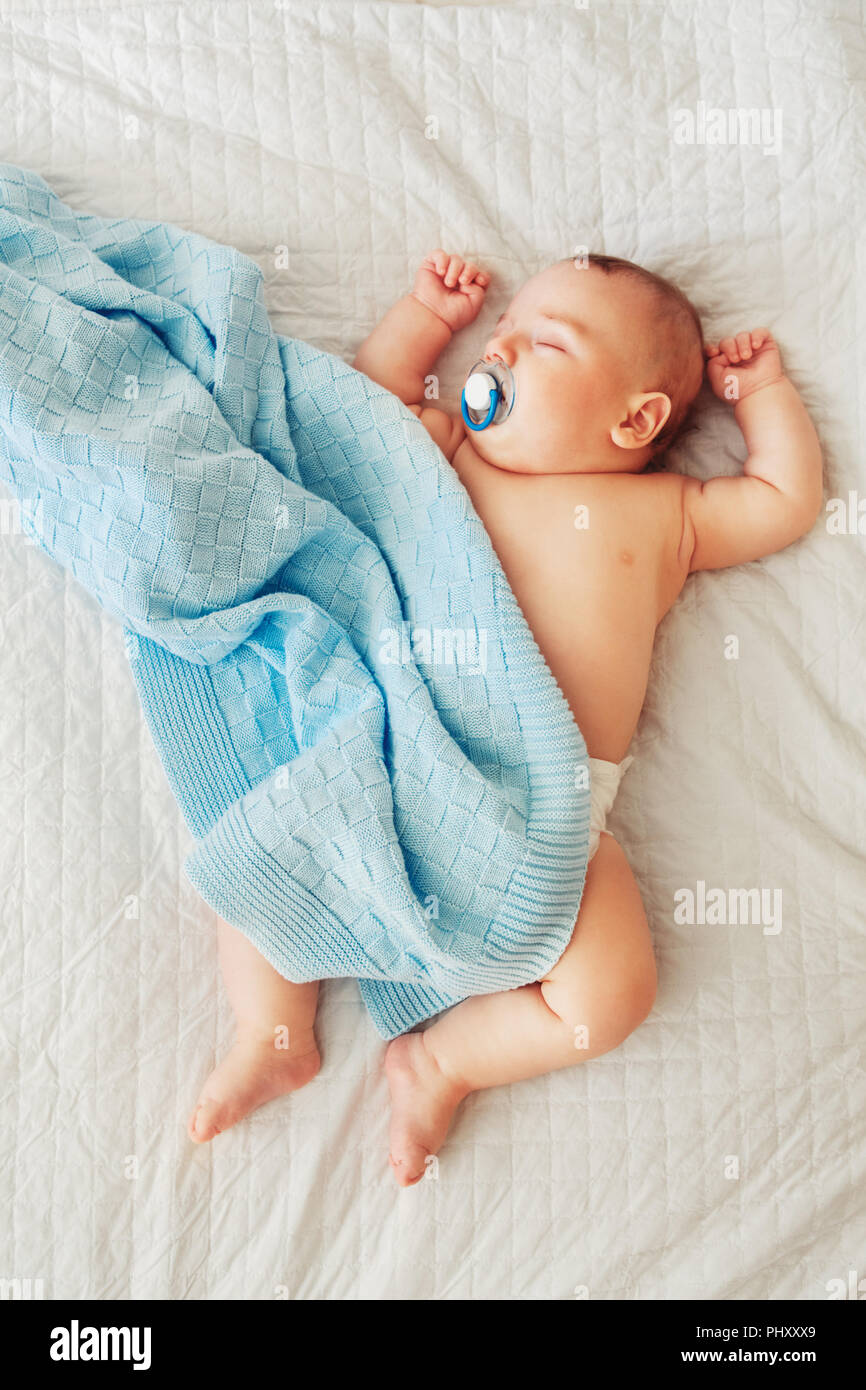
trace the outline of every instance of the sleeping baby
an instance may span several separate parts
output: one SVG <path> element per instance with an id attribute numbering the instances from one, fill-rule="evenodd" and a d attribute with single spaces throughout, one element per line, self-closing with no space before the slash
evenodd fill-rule
<path id="1" fill-rule="evenodd" d="M 464 259 L 438 250 L 425 259 L 411 292 L 400 299 L 362 345 L 353 364 L 412 408 L 460 477 L 490 537 L 517 601 L 586 741 L 591 777 L 590 860 L 574 931 L 564 953 L 544 978 L 517 989 L 466 999 L 424 1030 L 392 1040 L 384 1057 L 391 1097 L 390 1162 L 398 1183 L 407 1187 L 424 1176 L 426 1161 L 440 1148 L 460 1101 L 469 1093 L 584 1062 L 619 1045 L 649 1013 L 655 997 L 656 971 L 652 943 L 639 891 L 624 851 L 603 826 L 621 781 L 646 690 L 655 630 L 693 571 L 740 564 L 783 548 L 811 529 L 822 505 L 822 460 L 815 431 L 769 331 L 762 327 L 703 346 L 699 314 L 676 286 L 630 262 L 602 255 L 558 261 L 523 284 L 498 321 L 474 376 L 476 399 L 467 391 L 454 414 L 425 403 L 425 385 L 453 333 L 474 322 L 492 277 Z M 205 1142 L 256 1107 L 311 1080 L 320 1066 L 314 1031 L 318 984 L 293 984 L 278 974 L 239 930 L 219 923 L 220 960 L 239 1028 L 235 1046 L 207 1081 L 188 1125 L 191 1138 Z M 748 452 L 742 476 L 699 480 L 657 469 L 659 457 L 680 435 L 702 382 L 706 355 L 709 382 L 717 397 L 731 402 Z M 275 1047 L 275 1032 L 290 1044 Z"/>

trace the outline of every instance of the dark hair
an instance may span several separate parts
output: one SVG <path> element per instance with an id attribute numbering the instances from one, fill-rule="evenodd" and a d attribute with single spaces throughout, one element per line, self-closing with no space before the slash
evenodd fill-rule
<path id="1" fill-rule="evenodd" d="M 699 313 L 684 293 L 671 281 L 626 259 L 597 253 L 588 253 L 583 258 L 567 257 L 567 261 L 587 263 L 608 275 L 626 275 L 637 281 L 654 295 L 658 323 L 662 330 L 663 355 L 657 363 L 660 377 L 654 385 L 671 399 L 671 412 L 663 428 L 650 445 L 651 455 L 644 471 L 656 471 L 665 466 L 657 459 L 678 440 L 689 423 L 692 404 L 699 391 L 703 377 L 703 336 Z"/>

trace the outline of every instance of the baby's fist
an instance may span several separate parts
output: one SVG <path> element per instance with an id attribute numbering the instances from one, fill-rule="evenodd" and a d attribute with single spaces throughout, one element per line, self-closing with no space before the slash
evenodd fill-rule
<path id="1" fill-rule="evenodd" d="M 455 332 L 473 322 L 481 308 L 491 276 L 458 256 L 450 255 L 442 249 L 437 249 L 426 257 L 417 273 L 412 294 Z"/>
<path id="2" fill-rule="evenodd" d="M 741 332 L 734 337 L 723 338 L 719 343 L 706 343 L 704 349 L 707 360 L 707 374 L 711 387 L 718 398 L 736 403 L 762 387 L 783 379 L 783 372 L 779 350 L 768 328 Z"/>

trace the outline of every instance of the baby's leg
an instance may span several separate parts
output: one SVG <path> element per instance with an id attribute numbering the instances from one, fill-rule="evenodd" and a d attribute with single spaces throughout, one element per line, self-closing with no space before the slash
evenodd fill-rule
<path id="1" fill-rule="evenodd" d="M 531 1077 L 593 1058 L 616 1047 L 648 1014 L 655 998 L 656 971 L 651 939 L 639 891 L 623 850 L 610 835 L 602 833 L 598 850 L 590 864 L 574 933 L 565 952 L 544 980 L 515 990 L 474 997 L 456 1006 L 425 1032 L 405 1035 L 390 1043 L 385 1062 L 392 1096 L 391 1163 L 399 1184 L 408 1186 L 423 1176 L 425 1156 L 435 1153 L 445 1139 L 455 1108 L 469 1092 Z"/>
<path id="2" fill-rule="evenodd" d="M 218 927 L 219 956 L 225 985 L 238 1024 L 235 1045 L 206 1081 L 187 1126 L 190 1139 L 203 1143 L 242 1119 L 247 1113 L 282 1094 L 300 1088 L 317 1074 L 320 1060 L 313 1029 L 319 983 L 295 984 L 283 978 L 265 959 L 243 933 L 220 920 Z"/>

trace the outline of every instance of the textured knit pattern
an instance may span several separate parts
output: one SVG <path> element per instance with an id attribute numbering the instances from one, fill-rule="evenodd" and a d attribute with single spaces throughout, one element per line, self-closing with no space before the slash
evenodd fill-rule
<path id="1" fill-rule="evenodd" d="M 258 266 L 236 251 L 170 225 L 83 215 L 66 207 L 36 173 L 0 165 L 0 471 L 19 501 L 22 527 L 124 624 L 131 667 L 163 766 L 196 842 L 185 869 L 202 896 L 291 980 L 356 977 L 378 1030 L 388 1038 L 462 998 L 536 980 L 559 958 L 571 934 L 583 887 L 589 828 L 589 793 L 584 740 L 528 629 L 467 495 L 422 425 L 398 399 L 335 356 L 271 330 Z"/>

